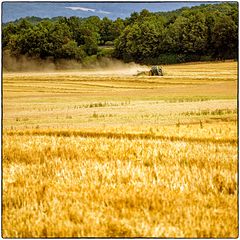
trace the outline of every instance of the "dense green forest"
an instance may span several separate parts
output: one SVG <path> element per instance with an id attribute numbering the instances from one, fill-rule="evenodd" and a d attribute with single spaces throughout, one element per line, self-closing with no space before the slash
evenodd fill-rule
<path id="1" fill-rule="evenodd" d="M 43 19 L 35 17 L 29 17 L 12 22 L 7 23 L 2 25 L 2 45 L 3 51 L 17 58 L 23 55 L 30 58 L 51 59 L 54 61 L 61 59 L 74 59 L 82 63 L 90 61 L 95 61 L 100 58 L 107 57 L 121 59 L 126 62 L 135 61 L 133 62 L 148 64 L 163 64 L 193 61 L 223 59 L 237 59 L 238 55 L 238 2 L 233 3 L 207 4 L 196 7 L 188 8 L 184 8 L 169 12 L 164 12 L 152 13 L 147 10 L 143 10 L 139 13 L 133 12 L 129 18 L 112 20 L 105 18 L 101 19 L 96 16 L 86 18 L 72 17 L 68 18 L 64 17 L 60 17 L 49 19 Z"/>

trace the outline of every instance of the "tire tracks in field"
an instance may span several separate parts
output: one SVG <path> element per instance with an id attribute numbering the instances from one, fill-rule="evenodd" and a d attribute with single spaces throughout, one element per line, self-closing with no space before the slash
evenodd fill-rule
<path id="1" fill-rule="evenodd" d="M 191 137 L 169 136 L 157 135 L 149 133 L 122 133 L 102 132 L 98 132 L 70 131 L 64 130 L 58 131 L 50 130 L 52 131 L 38 130 L 33 130 L 29 131 L 28 130 L 24 131 L 18 131 L 14 132 L 12 131 L 6 132 L 6 134 L 11 136 L 16 135 L 22 136 L 26 135 L 41 136 L 45 136 L 68 137 L 80 137 L 87 138 L 89 137 L 94 138 L 98 138 L 102 137 L 106 138 L 135 140 L 136 139 L 162 140 L 169 141 L 179 141 L 199 143 L 203 143 L 226 144 L 236 145 L 239 141 L 237 139 L 229 138 L 225 139 L 219 138 L 203 138 Z"/>

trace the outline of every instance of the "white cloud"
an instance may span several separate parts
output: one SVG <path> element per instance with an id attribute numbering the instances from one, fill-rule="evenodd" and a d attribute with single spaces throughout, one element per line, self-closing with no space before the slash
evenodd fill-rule
<path id="1" fill-rule="evenodd" d="M 89 12 L 96 12 L 96 10 L 91 8 L 79 7 L 64 7 L 72 10 L 76 10 L 75 11 L 77 10 Z"/>
<path id="2" fill-rule="evenodd" d="M 70 9 L 75 11 L 79 11 L 92 12 L 103 14 L 111 14 L 111 12 L 101 10 L 97 10 L 92 8 L 78 7 L 66 7 L 64 8 Z"/>
<path id="3" fill-rule="evenodd" d="M 104 10 L 101 10 L 97 11 L 98 13 L 107 14 L 111 14 L 111 12 L 103 11 Z"/>

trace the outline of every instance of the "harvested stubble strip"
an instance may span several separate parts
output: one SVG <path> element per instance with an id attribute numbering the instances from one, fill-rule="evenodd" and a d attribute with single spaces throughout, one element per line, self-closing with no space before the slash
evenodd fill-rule
<path id="1" fill-rule="evenodd" d="M 43 135 L 47 136 L 68 137 L 72 137 L 70 136 L 78 137 L 82 137 L 86 138 L 90 137 L 95 138 L 103 137 L 107 138 L 124 139 L 134 140 L 135 139 L 146 139 L 157 140 L 180 141 L 189 142 L 204 143 L 219 143 L 236 145 L 238 141 L 236 140 L 238 139 L 230 138 L 221 139 L 215 138 L 203 138 L 189 137 L 183 136 L 185 137 L 175 136 L 169 136 L 157 135 L 153 133 L 125 133 L 103 132 L 98 132 L 76 131 L 70 130 L 72 131 L 66 130 L 26 130 L 24 131 L 9 131 L 5 133 L 8 135 Z"/>

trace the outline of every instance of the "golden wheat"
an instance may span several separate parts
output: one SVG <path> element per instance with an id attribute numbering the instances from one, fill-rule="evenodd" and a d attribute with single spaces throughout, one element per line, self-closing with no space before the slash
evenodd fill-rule
<path id="1" fill-rule="evenodd" d="M 204 141 L 198 143 L 181 140 L 128 139 L 123 137 L 119 139 L 102 137 L 60 136 L 47 136 L 40 133 L 33 135 L 4 134 L 3 142 L 3 237 L 10 237 L 111 237 L 140 237 L 236 237 L 238 229 L 237 206 L 237 143 L 227 142 L 223 143 Z M 212 131 L 217 126 L 212 125 Z"/>
<path id="2" fill-rule="evenodd" d="M 97 76 L 97 72 L 89 75 L 73 72 L 3 74 L 3 94 L 2 183 L 2 236 L 6 238 L 63 237 L 137 237 L 234 238 L 238 237 L 238 212 L 237 105 L 236 97 L 237 75 L 237 65 L 234 61 L 224 63 L 198 64 L 166 66 L 166 75 L 162 78 L 155 78 L 105 75 Z"/>

